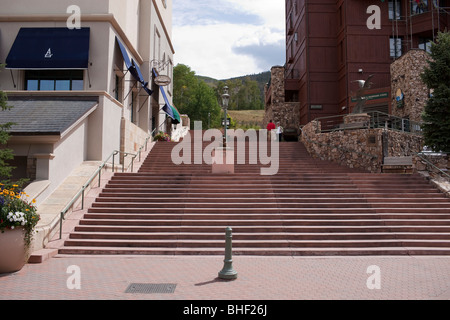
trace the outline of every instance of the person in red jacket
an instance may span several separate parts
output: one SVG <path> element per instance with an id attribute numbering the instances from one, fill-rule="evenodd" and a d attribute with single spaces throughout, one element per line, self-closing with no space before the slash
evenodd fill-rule
<path id="1" fill-rule="evenodd" d="M 276 127 L 272 120 L 270 120 L 269 124 L 267 126 L 267 132 L 268 130 L 267 134 L 268 140 L 271 140 L 272 134 L 272 130 L 275 130 L 276 128 Z"/>
<path id="2" fill-rule="evenodd" d="M 271 130 L 275 130 L 276 128 L 276 127 L 272 120 L 270 120 L 269 124 L 267 125 L 267 129 L 270 133 Z"/>

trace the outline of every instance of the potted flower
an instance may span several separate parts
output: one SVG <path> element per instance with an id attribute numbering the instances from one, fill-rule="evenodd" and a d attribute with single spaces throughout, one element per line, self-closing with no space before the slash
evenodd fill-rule
<path id="1" fill-rule="evenodd" d="M 29 251 L 33 238 L 34 230 L 40 219 L 35 204 L 35 200 L 31 201 L 27 200 L 28 195 L 21 191 L 17 190 L 18 186 L 7 187 L 0 184 L 0 273 L 7 273 L 19 271 L 25 264 L 29 257 Z"/>
<path id="2" fill-rule="evenodd" d="M 156 136 L 155 134 L 154 140 L 157 141 L 163 141 L 170 142 L 172 141 L 170 135 L 167 135 L 169 134 L 163 132 L 159 132 Z"/>

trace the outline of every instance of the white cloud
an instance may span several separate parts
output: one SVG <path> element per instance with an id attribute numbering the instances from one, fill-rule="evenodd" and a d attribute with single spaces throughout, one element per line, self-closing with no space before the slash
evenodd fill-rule
<path id="1" fill-rule="evenodd" d="M 215 1 L 207 0 L 174 0 L 174 13 L 173 40 L 175 48 L 175 63 L 181 63 L 190 66 L 197 74 L 222 79 L 267 71 L 274 65 L 284 64 L 285 57 L 285 33 L 284 0 L 219 0 Z"/>
<path id="2" fill-rule="evenodd" d="M 285 30 L 285 0 L 244 0 L 246 1 L 238 0 L 226 0 L 230 3 L 238 7 L 243 11 L 257 15 L 261 17 L 264 21 L 264 25 L 270 28 L 280 29 Z"/>
<path id="3" fill-rule="evenodd" d="M 203 26 L 186 26 L 178 28 L 174 40 L 176 48 L 175 63 L 180 63 L 188 65 L 196 74 L 201 75 L 208 76 L 219 79 L 223 79 L 235 76 L 253 73 L 257 67 L 255 61 L 247 56 L 234 53 L 231 46 L 236 40 L 236 35 L 240 30 L 239 26 L 222 24 L 210 25 L 206 28 Z M 228 32 L 222 32 L 225 27 Z"/>

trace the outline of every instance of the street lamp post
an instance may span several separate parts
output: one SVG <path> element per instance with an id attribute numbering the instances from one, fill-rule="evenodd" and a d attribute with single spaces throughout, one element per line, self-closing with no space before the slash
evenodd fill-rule
<path id="1" fill-rule="evenodd" d="M 208 116 L 208 129 L 212 128 L 211 127 L 211 114 L 209 111 Z"/>
<path id="2" fill-rule="evenodd" d="M 227 110 L 229 102 L 230 96 L 228 93 L 228 87 L 226 86 L 223 88 L 224 92 L 222 95 L 222 101 L 224 112 L 224 134 L 223 143 L 224 147 L 227 147 Z"/>

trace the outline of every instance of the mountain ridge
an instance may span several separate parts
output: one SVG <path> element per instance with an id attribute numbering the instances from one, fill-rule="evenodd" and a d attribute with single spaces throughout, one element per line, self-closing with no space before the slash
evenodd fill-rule
<path id="1" fill-rule="evenodd" d="M 264 85 L 269 82 L 270 76 L 270 71 L 265 71 L 260 73 L 254 74 L 245 75 L 226 79 L 217 79 L 205 76 L 200 75 L 196 75 L 196 77 L 206 82 L 206 83 L 210 83 L 215 84 L 219 82 L 223 82 L 231 80 L 250 78 L 251 80 L 255 80 L 259 83 L 263 83 Z"/>
<path id="2" fill-rule="evenodd" d="M 236 77 L 231 78 L 227 79 L 219 80 L 209 77 L 198 75 L 195 76 L 202 81 L 203 81 L 208 85 L 214 88 L 216 88 L 218 84 L 218 83 L 236 80 L 242 80 L 242 81 L 248 78 L 252 81 L 256 81 L 257 82 L 260 93 L 261 101 L 265 102 L 264 101 L 265 99 L 264 92 L 264 88 L 266 84 L 270 81 L 271 76 L 271 72 L 270 71 L 267 71 L 256 74 L 253 74 Z"/>

